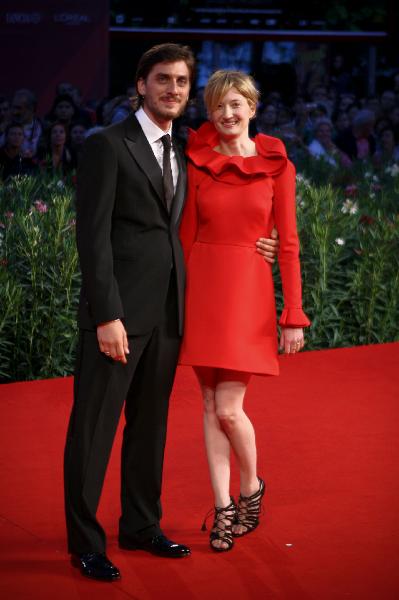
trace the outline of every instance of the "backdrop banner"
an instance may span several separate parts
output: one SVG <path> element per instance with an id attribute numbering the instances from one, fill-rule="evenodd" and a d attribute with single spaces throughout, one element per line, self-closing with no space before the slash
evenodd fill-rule
<path id="1" fill-rule="evenodd" d="M 0 93 L 10 97 L 17 88 L 29 88 L 37 94 L 39 105 L 38 114 L 42 115 L 49 110 L 55 94 L 55 86 L 62 81 L 68 81 L 80 88 L 84 99 L 100 98 L 106 95 L 108 90 L 108 46 L 109 0 L 60 0 L 56 2 L 49 0 L 1 0 L 0 11 L 0 60 L 1 76 Z"/>

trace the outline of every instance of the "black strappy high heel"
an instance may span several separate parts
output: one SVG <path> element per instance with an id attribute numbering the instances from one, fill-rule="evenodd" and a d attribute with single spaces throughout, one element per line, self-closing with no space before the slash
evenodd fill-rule
<path id="1" fill-rule="evenodd" d="M 258 477 L 259 483 L 259 489 L 253 494 L 249 496 L 243 496 L 240 494 L 237 506 L 237 516 L 234 525 L 240 525 L 246 528 L 246 530 L 240 533 L 232 532 L 233 537 L 241 537 L 255 530 L 259 523 L 259 515 L 260 515 L 262 499 L 265 492 L 265 484 L 263 480 Z"/>
<path id="2" fill-rule="evenodd" d="M 237 518 L 236 506 L 233 498 L 231 496 L 231 501 L 229 505 L 221 508 L 216 507 L 209 512 L 204 521 L 201 530 L 206 531 L 206 519 L 214 512 L 214 520 L 210 535 L 209 542 L 212 549 L 216 552 L 223 552 L 231 550 L 234 544 L 232 529 L 233 524 L 236 522 Z M 217 547 L 213 544 L 216 540 L 228 545 L 226 547 L 222 546 Z"/>

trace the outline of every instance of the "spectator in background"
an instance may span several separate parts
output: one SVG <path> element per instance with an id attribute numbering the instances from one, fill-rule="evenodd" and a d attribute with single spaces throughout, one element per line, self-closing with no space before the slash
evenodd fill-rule
<path id="1" fill-rule="evenodd" d="M 348 107 L 346 112 L 347 112 L 350 123 L 351 124 L 352 124 L 356 116 L 361 109 L 360 105 L 356 102 L 354 102 Z M 375 118 L 375 113 L 372 111 L 374 115 L 374 120 Z"/>
<path id="2" fill-rule="evenodd" d="M 338 147 L 334 144 L 332 136 L 333 132 L 333 127 L 332 123 L 328 118 L 324 117 L 319 119 L 315 124 L 314 131 L 314 140 L 309 144 L 308 149 L 312 156 L 318 159 L 322 158 L 332 166 L 337 167 L 341 165 L 346 167 L 350 166 L 351 162 L 346 154 L 340 151 Z"/>
<path id="3" fill-rule="evenodd" d="M 358 111 L 353 121 L 351 128 L 337 136 L 336 143 L 339 149 L 343 152 L 352 160 L 363 160 L 372 157 L 376 149 L 376 143 L 373 131 L 375 120 L 375 116 L 373 112 L 367 109 L 363 109 Z"/>
<path id="4" fill-rule="evenodd" d="M 62 177 L 69 173 L 75 166 L 71 153 L 67 145 L 67 139 L 68 133 L 67 126 L 62 122 L 55 122 L 50 125 L 46 135 L 47 139 L 46 144 L 40 151 L 38 155 L 40 165 L 43 171 L 52 174 L 56 174 Z"/>
<path id="5" fill-rule="evenodd" d="M 190 103 L 194 104 L 196 108 L 197 116 L 201 124 L 207 120 L 207 111 L 204 100 L 204 87 L 202 86 L 197 87 L 195 96 L 193 95 L 190 101 Z"/>
<path id="6" fill-rule="evenodd" d="M 132 83 L 128 85 L 126 89 L 126 94 L 131 101 L 136 97 L 137 93 L 136 87 L 134 83 Z"/>
<path id="7" fill-rule="evenodd" d="M 7 127 L 10 122 L 11 116 L 10 103 L 8 99 L 4 96 L 0 95 L 0 147 L 4 145 L 5 141 L 5 132 Z"/>
<path id="8" fill-rule="evenodd" d="M 386 127 L 380 131 L 377 140 L 377 149 L 373 157 L 373 163 L 377 166 L 382 166 L 396 162 L 399 163 L 399 148 L 395 139 L 394 130 L 390 127 Z"/>
<path id="9" fill-rule="evenodd" d="M 374 127 L 374 134 L 378 137 L 383 129 L 389 128 L 393 125 L 392 124 L 389 118 L 382 116 L 376 120 Z"/>
<path id="10" fill-rule="evenodd" d="M 72 121 L 78 120 L 78 111 L 73 99 L 68 95 L 61 95 L 56 97 L 53 103 L 52 107 L 50 111 L 46 117 L 46 121 L 48 124 L 48 126 L 56 122 L 63 123 L 67 129 L 68 129 Z"/>
<path id="11" fill-rule="evenodd" d="M 204 121 L 201 117 L 197 104 L 195 101 L 190 100 L 183 115 L 175 120 L 173 126 L 173 130 L 177 138 L 184 144 L 186 143 L 188 136 L 188 129 L 190 128 L 195 130 L 199 128 Z"/>
<path id="12" fill-rule="evenodd" d="M 337 99 L 337 102 L 336 111 L 347 111 L 352 104 L 356 101 L 356 96 L 352 93 L 347 93 L 343 94 L 340 94 Z"/>
<path id="13" fill-rule="evenodd" d="M 381 111 L 384 116 L 388 116 L 390 112 L 396 105 L 396 99 L 395 92 L 391 90 L 385 90 L 381 95 L 380 103 L 381 107 Z"/>
<path id="14" fill-rule="evenodd" d="M 264 101 L 264 105 L 272 104 L 273 105 L 277 108 L 279 108 L 282 104 L 282 97 L 280 92 L 276 90 L 270 90 L 272 91 L 268 92 L 266 96 Z"/>
<path id="15" fill-rule="evenodd" d="M 306 132 L 312 129 L 312 125 L 309 114 L 309 109 L 307 104 L 302 96 L 298 96 L 295 101 L 293 108 L 294 114 L 295 129 L 298 136 L 303 140 Z"/>
<path id="16" fill-rule="evenodd" d="M 95 111 L 83 106 L 82 98 L 82 94 L 80 89 L 71 83 L 67 82 L 59 82 L 56 88 L 56 97 L 63 96 L 67 96 L 73 100 L 77 113 L 76 118 L 80 121 L 84 123 L 88 128 L 95 123 Z"/>
<path id="17" fill-rule="evenodd" d="M 259 112 L 256 118 L 257 129 L 259 133 L 267 134 L 272 136 L 276 134 L 277 128 L 277 109 L 275 105 L 270 103 L 265 105 L 263 109 Z"/>
<path id="18" fill-rule="evenodd" d="M 277 114 L 277 126 L 280 130 L 285 127 L 293 125 L 294 119 L 293 113 L 291 109 L 284 105 L 279 107 Z"/>
<path id="19" fill-rule="evenodd" d="M 322 104 L 317 104 L 312 103 L 308 104 L 310 118 L 313 124 L 314 125 L 318 119 L 323 118 L 328 118 L 328 112 L 326 107 Z"/>
<path id="20" fill-rule="evenodd" d="M 79 121 L 85 124 L 87 128 L 93 125 L 96 121 L 96 117 L 94 109 L 89 108 L 83 104 L 83 99 L 81 90 L 77 87 L 74 87 L 72 93 L 72 99 L 74 102 L 77 112 Z"/>
<path id="21" fill-rule="evenodd" d="M 127 95 L 121 95 L 112 99 L 105 105 L 104 110 L 104 119 L 107 124 L 113 124 L 119 122 L 123 120 L 133 112 L 131 101 Z"/>
<path id="22" fill-rule="evenodd" d="M 318 120 L 324 118 L 328 119 L 328 112 L 325 106 L 321 104 L 307 103 L 306 105 L 309 117 L 307 125 L 303 131 L 303 142 L 307 145 L 314 139 L 315 131 L 315 125 Z"/>
<path id="23" fill-rule="evenodd" d="M 87 137 L 98 131 L 102 130 L 105 126 L 104 117 L 104 112 L 105 107 L 110 100 L 107 98 L 103 98 L 97 105 L 95 110 L 96 116 L 95 122 L 96 124 L 89 128 L 86 133 L 86 137 Z"/>
<path id="24" fill-rule="evenodd" d="M 78 164 L 84 142 L 86 138 L 87 130 L 85 123 L 79 121 L 71 124 L 69 135 L 70 143 L 70 149 L 72 154 L 73 160 L 76 165 Z"/>
<path id="25" fill-rule="evenodd" d="M 257 132 L 276 137 L 284 141 L 289 158 L 294 161 L 299 159 L 303 154 L 306 149 L 301 137 L 298 133 L 296 128 L 295 113 L 288 108 L 282 105 L 277 109 L 274 104 L 268 104 L 264 106 L 263 110 L 259 111 L 256 120 L 256 126 Z"/>
<path id="26" fill-rule="evenodd" d="M 330 116 L 332 112 L 333 106 L 332 102 L 328 95 L 328 91 L 326 86 L 319 85 L 314 88 L 311 95 L 311 102 L 320 105 L 324 106 L 327 112 L 327 115 Z"/>
<path id="27" fill-rule="evenodd" d="M 397 105 L 391 110 L 389 114 L 389 118 L 393 128 L 395 134 L 395 138 L 399 140 L 399 105 Z"/>
<path id="28" fill-rule="evenodd" d="M 335 90 L 338 95 L 348 92 L 351 92 L 353 88 L 352 81 L 352 77 L 349 69 L 346 67 L 344 57 L 342 54 L 336 54 L 333 59 L 332 64 L 330 70 L 330 86 Z"/>
<path id="29" fill-rule="evenodd" d="M 20 89 L 14 94 L 11 111 L 12 115 L 12 120 L 22 125 L 24 132 L 24 139 L 21 150 L 22 154 L 27 157 L 33 157 L 36 155 L 39 141 L 42 135 L 42 126 L 35 114 L 36 113 L 37 103 L 35 95 L 29 89 Z"/>
<path id="30" fill-rule="evenodd" d="M 334 122 L 335 131 L 334 138 L 342 134 L 348 130 L 350 126 L 350 120 L 347 112 L 345 111 L 340 111 L 336 116 Z"/>
<path id="31" fill-rule="evenodd" d="M 378 96 L 373 95 L 375 96 L 369 96 L 365 101 L 363 107 L 374 112 L 376 119 L 380 117 L 381 113 L 381 107 L 380 102 Z"/>
<path id="32" fill-rule="evenodd" d="M 327 76 L 323 62 L 318 60 L 313 60 L 310 64 L 305 75 L 303 85 L 305 94 L 310 98 L 311 98 L 314 90 L 319 87 L 325 86 L 327 82 Z"/>
<path id="33" fill-rule="evenodd" d="M 73 84 L 69 82 L 59 82 L 56 87 L 56 97 L 61 96 L 68 95 L 68 96 L 73 98 L 73 94 L 75 88 Z"/>
<path id="34" fill-rule="evenodd" d="M 23 155 L 22 149 L 24 141 L 24 128 L 22 124 L 18 123 L 11 123 L 6 127 L 5 134 L 5 142 L 4 147 L 0 149 L 0 176 L 4 181 L 13 176 L 33 174 L 37 169 L 32 158 Z"/>

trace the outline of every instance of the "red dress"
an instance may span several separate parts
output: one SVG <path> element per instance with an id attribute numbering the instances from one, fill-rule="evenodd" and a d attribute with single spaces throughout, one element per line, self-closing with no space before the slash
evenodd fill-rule
<path id="1" fill-rule="evenodd" d="M 295 168 L 287 158 L 285 147 L 279 139 L 260 134 L 255 137 L 257 156 L 245 157 L 224 155 L 213 150 L 218 143 L 218 135 L 212 123 L 205 123 L 195 132 L 191 131 L 186 151 L 188 158 L 188 193 L 180 230 L 180 235 L 186 260 L 187 278 L 184 333 L 179 361 L 183 365 L 208 366 L 261 374 L 277 375 L 279 371 L 276 314 L 272 268 L 256 250 L 255 243 L 259 237 L 269 237 L 275 223 L 280 240 L 279 263 L 283 285 L 284 309 L 279 322 L 281 326 L 304 327 L 311 324 L 302 310 L 299 247 L 296 225 Z"/>

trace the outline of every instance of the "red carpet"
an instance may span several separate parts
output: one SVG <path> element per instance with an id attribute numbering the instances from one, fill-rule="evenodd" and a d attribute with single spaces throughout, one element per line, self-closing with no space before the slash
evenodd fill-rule
<path id="1" fill-rule="evenodd" d="M 62 454 L 71 401 L 72 379 L 61 379 L 1 386 L 1 484 L 0 509 L 1 555 L 0 597 L 5 600 L 149 599 L 206 600 L 242 599 L 327 600 L 393 600 L 399 598 L 399 385 L 399 343 L 348 349 L 312 352 L 282 359 L 280 378 L 252 378 L 245 405 L 256 427 L 259 452 L 259 470 L 268 485 L 263 522 L 255 533 L 238 541 L 232 553 L 217 555 L 208 550 L 207 533 L 200 532 L 201 519 L 212 504 L 202 440 L 200 395 L 190 368 L 179 369 L 171 406 L 164 484 L 164 530 L 171 538 L 190 545 L 194 554 L 188 559 L 175 561 L 157 558 L 142 552 L 119 551 L 116 541 L 118 511 L 120 431 L 114 449 L 99 512 L 109 536 L 108 554 L 122 570 L 122 581 L 108 585 L 83 579 L 70 565 L 65 548 L 62 488 Z"/>

